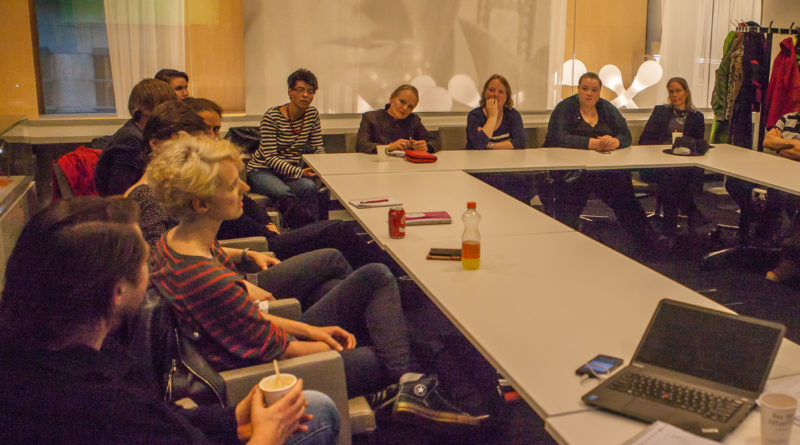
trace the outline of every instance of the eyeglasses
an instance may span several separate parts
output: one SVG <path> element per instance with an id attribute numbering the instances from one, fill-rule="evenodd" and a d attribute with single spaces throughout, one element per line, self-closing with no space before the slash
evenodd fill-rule
<path id="1" fill-rule="evenodd" d="M 307 89 L 303 87 L 296 87 L 292 90 L 301 95 L 307 93 L 310 95 L 314 95 L 316 91 L 315 89 Z"/>

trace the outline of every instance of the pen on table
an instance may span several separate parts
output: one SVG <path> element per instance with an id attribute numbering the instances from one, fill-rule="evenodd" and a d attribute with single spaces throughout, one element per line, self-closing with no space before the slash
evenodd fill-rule
<path id="1" fill-rule="evenodd" d="M 370 200 L 364 201 L 360 201 L 359 204 L 366 204 L 377 203 L 386 202 L 390 200 L 387 198 L 383 198 L 385 199 Z"/>

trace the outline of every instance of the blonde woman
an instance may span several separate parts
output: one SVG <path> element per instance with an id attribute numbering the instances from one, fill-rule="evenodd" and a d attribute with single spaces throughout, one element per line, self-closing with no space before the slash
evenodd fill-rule
<path id="1" fill-rule="evenodd" d="M 229 258 L 214 238 L 222 221 L 239 217 L 242 212 L 242 195 L 250 188 L 238 178 L 242 166 L 237 149 L 229 141 L 182 135 L 163 144 L 149 165 L 146 174 L 155 194 L 179 223 L 161 238 L 153 251 L 155 265 L 150 281 L 167 294 L 179 320 L 200 333 L 198 349 L 214 367 L 221 370 L 270 361 L 276 358 L 289 358 L 333 349 L 342 353 L 349 394 L 354 395 L 377 391 L 368 398 L 373 408 L 392 407 L 395 412 L 432 421 L 459 421 L 465 419 L 479 424 L 479 419 L 457 411 L 438 394 L 436 377 L 413 373 L 409 339 L 395 279 L 386 266 L 374 263 L 363 266 L 350 274 L 306 310 L 296 322 L 260 312 L 255 302 L 273 298 L 265 289 L 242 281 L 236 273 L 236 264 L 245 258 Z M 293 271 L 296 281 L 313 280 L 316 267 Z M 260 283 L 289 279 L 281 274 L 286 261 L 274 267 L 274 277 L 261 278 Z M 425 398 L 416 395 L 423 386 Z M 399 380 L 401 384 L 386 386 Z"/>

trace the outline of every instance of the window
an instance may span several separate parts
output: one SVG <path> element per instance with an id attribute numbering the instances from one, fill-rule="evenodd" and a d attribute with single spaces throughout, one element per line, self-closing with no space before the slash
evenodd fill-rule
<path id="1" fill-rule="evenodd" d="M 40 69 L 45 110 L 44 114 L 87 113 L 115 113 L 115 105 L 103 0 L 35 0 L 38 33 Z"/>

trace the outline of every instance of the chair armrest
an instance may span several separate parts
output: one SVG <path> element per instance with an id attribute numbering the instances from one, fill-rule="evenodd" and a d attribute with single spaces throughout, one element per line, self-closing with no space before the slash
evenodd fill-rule
<path id="1" fill-rule="evenodd" d="M 251 237 L 237 238 L 225 240 L 219 240 L 220 245 L 224 247 L 235 248 L 240 249 L 249 248 L 256 251 L 263 252 L 268 252 L 268 243 L 266 238 L 262 236 L 253 236 Z"/>
<path id="2" fill-rule="evenodd" d="M 270 301 L 268 305 L 268 313 L 279 317 L 294 320 L 299 319 L 302 311 L 301 306 L 298 300 L 294 298 L 287 298 L 285 299 L 279 299 L 274 301 Z"/>
<path id="3" fill-rule="evenodd" d="M 304 389 L 312 389 L 328 395 L 334 402 L 339 412 L 341 423 L 338 444 L 343 445 L 349 444 L 351 440 L 351 427 L 349 419 L 349 414 L 345 374 L 342 357 L 335 351 L 323 352 L 279 361 L 280 371 L 292 374 L 303 379 Z M 221 372 L 220 376 L 225 380 L 228 406 L 233 406 L 244 398 L 249 392 L 263 377 L 274 374 L 273 364 L 263 364 L 250 367 Z"/>

